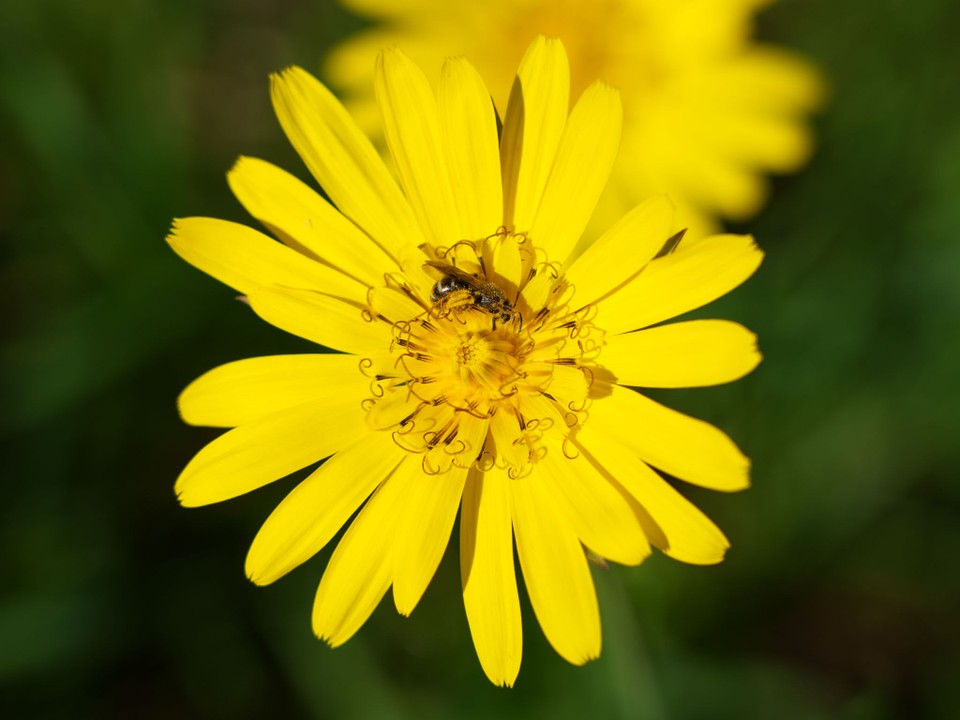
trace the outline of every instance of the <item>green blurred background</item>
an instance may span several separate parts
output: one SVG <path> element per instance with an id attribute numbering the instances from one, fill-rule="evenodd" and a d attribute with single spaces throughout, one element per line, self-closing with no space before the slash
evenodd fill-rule
<path id="1" fill-rule="evenodd" d="M 317 71 L 327 47 L 363 24 L 329 2 L 9 0 L 0 9 L 0 268 L 3 502 L 0 511 L 0 715 L 13 718 L 136 717 L 461 717 L 824 718 L 960 718 L 960 486 L 958 361 L 960 346 L 960 6 L 952 0 L 785 0 L 762 14 L 760 38 L 799 49 L 823 67 L 833 89 L 830 105 L 818 120 L 819 151 L 807 171 L 778 181 L 768 209 L 749 226 L 769 255 L 757 277 L 706 314 L 737 318 L 758 332 L 767 361 L 752 376 L 729 387 L 658 395 L 727 429 L 755 461 L 754 488 L 737 496 L 688 492 L 726 531 L 734 546 L 724 565 L 696 569 L 656 556 L 639 568 L 595 570 L 604 622 L 604 655 L 586 668 L 570 667 L 550 650 L 526 605 L 524 663 L 514 691 L 489 685 L 474 655 L 459 594 L 458 563 L 449 552 L 415 615 L 403 620 L 386 601 L 354 640 L 334 652 L 311 636 L 311 601 L 327 552 L 267 589 L 254 588 L 242 574 L 247 543 L 292 481 L 201 511 L 178 508 L 171 485 L 184 464 L 214 433 L 181 425 L 174 397 L 197 374 L 228 360 L 307 348 L 246 312 L 227 289 L 178 260 L 162 241 L 172 216 L 205 215 L 247 221 L 223 176 L 239 153 L 261 156 L 307 176 L 271 115 L 266 74 L 293 62 Z"/>

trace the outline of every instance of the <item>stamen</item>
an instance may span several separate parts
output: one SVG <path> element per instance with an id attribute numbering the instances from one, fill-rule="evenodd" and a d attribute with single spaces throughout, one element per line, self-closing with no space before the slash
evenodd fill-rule
<path id="1" fill-rule="evenodd" d="M 580 452 L 572 442 L 569 436 L 563 438 L 561 446 L 561 450 L 564 456 L 568 459 L 573 460 L 579 457 Z"/>

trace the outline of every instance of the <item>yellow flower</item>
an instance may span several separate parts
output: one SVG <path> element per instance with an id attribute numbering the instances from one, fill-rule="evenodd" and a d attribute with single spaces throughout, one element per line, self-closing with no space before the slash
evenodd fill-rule
<path id="1" fill-rule="evenodd" d="M 537 39 L 522 60 L 500 137 L 488 91 L 476 71 L 462 58 L 445 61 L 436 98 L 422 72 L 398 49 L 383 50 L 376 63 L 376 90 L 400 185 L 336 98 L 307 72 L 295 67 L 271 78 L 272 100 L 287 136 L 336 207 L 286 172 L 262 160 L 242 158 L 227 176 L 236 196 L 283 244 L 242 225 L 209 218 L 178 219 L 168 240 L 178 255 L 247 296 L 254 311 L 271 324 L 340 353 L 249 358 L 214 369 L 191 384 L 179 399 L 180 414 L 190 424 L 232 428 L 196 454 L 175 484 L 180 503 L 193 507 L 229 499 L 328 458 L 293 490 L 266 521 L 249 550 L 245 571 L 256 584 L 268 584 L 316 554 L 361 507 L 335 550 L 319 585 L 312 619 L 316 635 L 337 647 L 357 631 L 390 588 L 399 613 L 412 613 L 441 560 L 459 508 L 463 594 L 469 625 L 483 669 L 494 684 L 513 684 L 521 658 L 521 617 L 514 565 L 514 540 L 534 613 L 554 649 L 571 663 L 582 664 L 601 652 L 600 617 L 585 549 L 614 562 L 637 566 L 655 546 L 681 562 L 719 563 L 728 545 L 724 535 L 657 472 L 721 491 L 739 490 L 748 484 L 749 461 L 721 430 L 657 404 L 629 387 L 688 387 L 732 381 L 760 362 L 753 334 L 737 324 L 714 319 L 658 324 L 723 295 L 751 275 L 763 256 L 749 237 L 722 235 L 677 245 L 671 202 L 659 196 L 635 208 L 576 259 L 569 259 L 613 165 L 621 128 L 620 95 L 602 82 L 589 86 L 568 116 L 568 61 L 560 41 Z"/>
<path id="2" fill-rule="evenodd" d="M 699 237 L 716 228 L 718 216 L 744 221 L 760 210 L 768 191 L 765 172 L 792 172 L 805 164 L 811 152 L 811 134 L 804 117 L 822 101 L 819 77 L 808 64 L 782 50 L 751 42 L 752 15 L 768 0 L 500 0 L 480 3 L 467 0 L 342 0 L 346 6 L 385 23 L 341 44 L 330 56 L 326 70 L 333 82 L 352 94 L 348 106 L 368 133 L 379 129 L 379 117 L 370 91 L 370 59 L 377 48 L 398 42 L 423 67 L 437 67 L 446 55 L 461 54 L 473 63 L 485 78 L 495 79 L 491 89 L 498 108 L 505 105 L 513 68 L 534 36 L 540 33 L 561 38 L 571 55 L 573 97 L 577 97 L 596 77 L 621 89 L 624 107 L 623 145 L 597 218 L 612 222 L 640 200 L 662 192 L 671 196 L 692 236 Z"/>

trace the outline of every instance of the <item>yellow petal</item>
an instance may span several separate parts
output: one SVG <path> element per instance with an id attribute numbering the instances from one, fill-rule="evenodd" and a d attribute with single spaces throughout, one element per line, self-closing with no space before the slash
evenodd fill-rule
<path id="1" fill-rule="evenodd" d="M 271 77 L 271 95 L 276 114 L 288 138 L 324 190 L 340 210 L 374 238 L 393 259 L 399 258 L 401 248 L 408 244 L 415 246 L 423 242 L 423 237 L 412 210 L 371 143 L 331 92 L 302 68 L 292 67 Z"/>
<path id="2" fill-rule="evenodd" d="M 376 96 L 381 109 L 385 137 L 396 164 L 402 185 L 421 227 L 434 245 L 448 247 L 464 237 L 451 187 L 450 177 L 441 143 L 437 103 L 424 73 L 401 51 L 395 47 L 384 50 L 377 56 L 375 82 Z"/>
<path id="3" fill-rule="evenodd" d="M 565 50 L 559 39 L 547 39 L 541 35 L 531 44 L 520 65 L 509 99 L 500 142 L 504 203 L 504 223 L 509 229 L 524 232 L 529 230 L 540 202 L 564 129 L 569 109 L 570 70 Z"/>
<path id="4" fill-rule="evenodd" d="M 634 454 L 632 450 L 591 423 L 587 423 L 577 436 L 576 446 L 586 453 L 591 462 L 622 485 L 642 507 L 638 513 L 651 542 L 672 558 L 692 564 L 713 564 L 722 561 L 729 544 L 722 532 L 702 513 Z"/>
<path id="5" fill-rule="evenodd" d="M 486 472 L 470 471 L 464 491 L 461 517 L 460 554 L 464 603 L 471 633 L 480 663 L 489 680 L 499 686 L 512 686 L 519 671 L 522 653 L 522 632 L 520 606 L 514 565 L 509 486 L 511 481 L 503 470 L 494 468 Z"/>
<path id="6" fill-rule="evenodd" d="M 546 185 L 534 219 L 529 229 L 529 235 L 537 246 L 545 248 L 550 261 L 562 263 L 566 261 L 586 226 L 609 177 L 619 146 L 622 128 L 622 109 L 619 91 L 598 81 L 586 89 L 570 114 Z"/>
<path id="7" fill-rule="evenodd" d="M 635 274 L 657 254 L 671 234 L 675 209 L 671 201 L 665 196 L 657 196 L 646 201 L 635 208 L 593 243 L 575 260 L 564 274 L 566 279 L 573 284 L 575 292 L 573 299 L 576 307 L 583 307 L 617 288 Z"/>
<path id="8" fill-rule="evenodd" d="M 770 189 L 768 180 L 734 158 L 729 158 L 715 152 L 706 138 L 695 137 L 700 127 L 694 125 L 694 118 L 686 118 L 686 124 L 692 126 L 681 131 L 691 136 L 691 143 L 679 150 L 672 169 L 675 181 L 692 201 L 702 206 L 722 213 L 733 219 L 745 220 L 757 212 L 765 201 Z M 704 130 L 708 138 L 713 129 Z"/>
<path id="9" fill-rule="evenodd" d="M 813 147 L 813 134 L 809 128 L 796 122 L 793 118 L 776 115 L 764 116 L 748 108 L 734 107 L 725 112 L 713 112 L 708 131 L 701 140 L 708 151 L 745 165 L 767 169 L 776 172 L 789 172 L 805 164 L 809 160 Z"/>
<path id="10" fill-rule="evenodd" d="M 516 237 L 511 236 L 502 237 L 497 243 L 493 255 L 492 270 L 496 279 L 503 283 L 504 290 L 511 302 L 516 300 L 522 277 L 522 261 Z"/>
<path id="11" fill-rule="evenodd" d="M 760 362 L 761 356 L 757 349 L 755 334 L 737 323 L 721 320 L 695 320 L 650 328 L 632 333 L 608 337 L 600 358 L 601 364 L 615 375 L 619 384 L 644 387 L 678 388 L 716 385 L 739 379 L 754 369 Z"/>
<path id="12" fill-rule="evenodd" d="M 554 364 L 550 381 L 548 387 L 549 391 L 564 407 L 570 402 L 579 402 L 586 398 L 588 390 L 588 381 L 583 371 L 574 366 L 558 364 Z"/>
<path id="13" fill-rule="evenodd" d="M 591 406 L 587 425 L 622 442 L 646 462 L 682 480 L 719 491 L 734 491 L 746 488 L 749 484 L 750 462 L 728 436 L 714 426 L 661 405 L 635 391 L 615 385 L 597 382 L 592 389 L 600 395 Z"/>
<path id="14" fill-rule="evenodd" d="M 228 181 L 234 193 L 250 214 L 266 226 L 288 245 L 309 256 L 317 258 L 369 286 L 382 284 L 384 273 L 397 271 L 397 264 L 368 236 L 321 196 L 294 176 L 267 162 L 255 158 L 241 157 L 228 174 Z M 363 301 L 362 296 L 350 298 Z"/>
<path id="15" fill-rule="evenodd" d="M 755 244 L 751 236 L 717 235 L 687 245 L 683 244 L 673 253 L 652 261 L 626 286 L 599 301 L 597 324 L 609 333 L 617 334 L 648 326 L 679 315 L 702 306 L 729 292 L 750 277 L 762 261 L 763 253 Z"/>
<path id="16" fill-rule="evenodd" d="M 490 421 L 485 418 L 479 418 L 469 413 L 461 412 L 456 439 L 460 444 L 455 449 L 462 448 L 462 458 L 469 457 L 476 458 L 483 449 Z"/>
<path id="17" fill-rule="evenodd" d="M 545 394 L 535 393 L 525 393 L 516 400 L 518 410 L 528 425 L 532 422 L 538 430 L 543 429 L 550 434 L 556 433 L 559 438 L 566 437 L 570 431 L 568 420 L 570 414 L 567 403 L 562 403 L 556 398 L 548 398 Z"/>
<path id="18" fill-rule="evenodd" d="M 263 285 L 281 285 L 293 287 L 322 289 L 326 292 L 344 297 L 363 296 L 366 289 L 355 280 L 331 268 L 308 258 L 249 227 L 220 219 L 195 217 L 176 220 L 167 241 L 178 255 L 191 264 L 229 286 L 243 293 L 248 293 Z"/>
<path id="19" fill-rule="evenodd" d="M 392 428 L 413 413 L 423 402 L 407 390 L 406 386 L 390 389 L 385 389 L 380 397 L 376 398 L 375 403 L 366 411 L 366 422 L 371 429 L 381 431 Z"/>
<path id="20" fill-rule="evenodd" d="M 525 443 L 520 442 L 521 432 L 517 416 L 503 407 L 491 417 L 489 428 L 491 437 L 495 446 L 495 452 L 498 457 L 503 459 L 509 466 L 519 466 L 528 462 L 529 448 Z"/>
<path id="21" fill-rule="evenodd" d="M 406 482 L 410 477 L 404 466 L 420 463 L 418 458 L 408 457 L 403 459 L 395 473 L 382 484 L 360 512 L 340 541 L 329 562 L 319 585 L 313 609 L 313 628 L 316 635 L 335 647 L 345 642 L 360 628 L 380 602 L 392 582 L 393 574 L 393 547 L 396 528 L 405 500 Z"/>
<path id="22" fill-rule="evenodd" d="M 368 431 L 364 423 L 360 400 L 351 389 L 331 387 L 326 398 L 282 410 L 229 431 L 205 446 L 189 463 L 178 478 L 175 488 L 180 503 L 185 506 L 200 506 L 222 501 L 248 492 L 310 465 L 334 453 Z"/>
<path id="23" fill-rule="evenodd" d="M 373 287 L 368 294 L 368 299 L 372 310 L 391 324 L 399 322 L 410 321 L 419 316 L 423 316 L 427 310 L 419 305 L 404 292 L 392 287 Z"/>
<path id="24" fill-rule="evenodd" d="M 534 311 L 534 314 L 542 308 L 546 306 L 547 302 L 559 282 L 553 272 L 548 268 L 541 268 L 524 286 L 522 292 L 522 298 L 528 305 L 530 310 Z"/>
<path id="25" fill-rule="evenodd" d="M 313 556 L 326 545 L 374 490 L 397 466 L 405 454 L 386 433 L 373 433 L 362 437 L 358 442 L 339 451 L 289 493 L 268 518 L 254 539 L 246 558 L 246 574 L 255 584 L 264 585 L 271 583 Z"/>
<path id="26" fill-rule="evenodd" d="M 795 117 L 821 106 L 826 92 L 824 79 L 817 69 L 797 56 L 771 46 L 756 46 L 716 68 L 715 76 L 710 77 L 711 85 L 702 89 L 716 93 L 716 99 L 723 98 L 724 103 L 736 107 L 744 107 L 759 113 L 766 113 L 772 116 Z M 716 100 L 711 97 L 708 102 Z"/>
<path id="27" fill-rule="evenodd" d="M 553 648 L 568 662 L 579 665 L 598 657 L 601 649 L 601 635 L 599 611 L 592 579 L 583 549 L 557 500 L 536 474 L 510 482 L 513 521 L 519 559 L 529 597 L 540 626 Z"/>
<path id="28" fill-rule="evenodd" d="M 538 474 L 555 490 L 555 496 L 580 540 L 593 551 L 607 559 L 626 565 L 639 565 L 650 553 L 649 544 L 636 517 L 625 497 L 582 456 L 565 457 L 559 444 L 547 444 L 547 453 L 536 466 Z"/>
<path id="29" fill-rule="evenodd" d="M 361 354 L 380 354 L 390 345 L 390 325 L 377 319 L 365 320 L 362 308 L 322 293 L 290 289 L 270 288 L 248 293 L 250 303 L 256 313 L 266 321 L 287 332 L 336 350 Z"/>
<path id="30" fill-rule="evenodd" d="M 496 114 L 490 94 L 477 71 L 463 58 L 449 58 L 443 65 L 438 93 L 441 132 L 464 238 L 476 240 L 494 233 L 502 222 L 503 199 Z"/>
<path id="31" fill-rule="evenodd" d="M 216 427 L 235 427 L 300 404 L 329 397 L 331 386 L 346 396 L 352 395 L 358 402 L 368 394 L 370 380 L 360 372 L 358 358 L 350 355 L 316 354 L 258 357 L 236 361 L 214 368 L 192 382 L 179 397 L 178 406 L 182 419 L 189 424 Z"/>
<path id="32" fill-rule="evenodd" d="M 456 467 L 438 475 L 426 475 L 420 466 L 420 459 L 416 457 L 416 462 L 406 463 L 412 468 L 401 517 L 398 526 L 393 550 L 394 566 L 394 581 L 393 594 L 397 611 L 403 615 L 409 615 L 414 609 L 434 574 L 446 548 L 462 495 L 467 470 Z"/>

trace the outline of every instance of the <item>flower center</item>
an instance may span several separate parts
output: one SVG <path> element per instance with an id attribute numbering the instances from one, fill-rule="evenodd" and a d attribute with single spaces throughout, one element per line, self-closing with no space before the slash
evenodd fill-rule
<path id="1" fill-rule="evenodd" d="M 476 312 L 465 323 L 474 327 L 478 320 L 481 327 L 468 329 L 456 327 L 457 323 L 441 323 L 442 330 L 433 344 L 435 359 L 432 363 L 431 372 L 447 389 L 448 401 L 460 407 L 467 407 L 488 416 L 499 401 L 516 392 L 517 383 L 521 378 L 520 369 L 524 355 L 518 347 L 519 338 L 515 332 L 507 329 L 491 329 L 490 320 Z"/>
<path id="2" fill-rule="evenodd" d="M 395 277 L 398 288 L 423 309 L 419 314 L 395 323 L 391 353 L 380 361 L 366 360 L 362 368 L 372 378 L 371 397 L 365 403 L 369 426 L 392 432 L 395 441 L 411 453 L 422 453 L 425 472 L 442 473 L 452 465 L 488 469 L 494 465 L 507 468 L 514 477 L 527 472 L 550 441 L 561 445 L 572 427 L 581 421 L 592 373 L 589 367 L 599 348 L 589 309 L 572 306 L 569 285 L 547 264 L 534 267 L 528 260 L 522 283 L 513 284 L 479 261 L 476 268 L 452 268 L 432 286 Z M 477 247 L 476 257 L 503 257 L 508 250 L 519 254 L 513 267 L 524 268 L 518 249 L 503 243 L 519 244 L 514 236 L 494 236 L 499 252 Z M 439 262 L 426 262 L 426 266 L 443 267 Z"/>
<path id="3" fill-rule="evenodd" d="M 471 333 L 459 339 L 459 346 L 456 351 L 456 361 L 459 369 L 465 373 L 465 377 L 471 377 L 474 372 L 481 372 L 489 370 L 491 366 L 488 362 L 493 360 L 494 356 L 502 356 L 506 348 L 497 346 L 481 335 Z"/>

